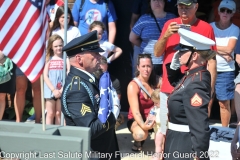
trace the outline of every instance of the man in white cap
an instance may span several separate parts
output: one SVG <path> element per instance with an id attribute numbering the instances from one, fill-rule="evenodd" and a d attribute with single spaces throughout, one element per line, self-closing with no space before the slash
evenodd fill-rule
<path id="1" fill-rule="evenodd" d="M 184 29 L 179 29 L 178 32 L 180 36 L 180 44 L 175 48 L 179 51 L 175 53 L 171 64 L 167 64 L 167 70 L 169 77 L 169 81 L 172 82 L 180 80 L 175 87 L 173 92 L 170 95 L 168 101 L 169 116 L 168 131 L 166 135 L 166 141 L 164 153 L 169 153 L 169 157 L 165 158 L 165 160 L 179 159 L 183 160 L 198 159 L 198 158 L 202 160 L 209 159 L 207 154 L 202 155 L 202 153 L 207 153 L 209 146 L 210 132 L 208 114 L 208 104 L 211 98 L 211 76 L 207 69 L 207 60 L 208 60 L 215 56 L 216 52 L 211 50 L 211 46 L 215 45 L 214 41 L 201 35 Z M 188 68 L 183 78 L 179 67 L 184 65 Z"/>
<path id="2" fill-rule="evenodd" d="M 177 33 L 178 29 L 183 27 L 209 38 L 215 41 L 214 33 L 212 27 L 207 23 L 199 19 L 195 15 L 198 9 L 198 5 L 197 0 L 178 0 L 177 3 L 178 12 L 180 17 L 172 19 L 166 22 L 163 27 L 162 32 L 158 41 L 155 45 L 154 52 L 154 56 L 158 57 L 162 56 L 164 53 L 163 66 L 162 85 L 160 94 L 161 98 L 160 102 L 161 108 L 161 113 L 165 113 L 167 109 L 167 99 L 170 93 L 172 92 L 173 88 L 170 84 L 167 77 L 166 66 L 167 63 L 171 62 L 173 56 L 175 52 L 174 48 L 178 45 L 180 37 Z M 215 58 L 208 61 L 208 69 L 211 74 L 211 82 L 212 94 L 214 91 L 215 82 L 216 76 L 216 62 Z M 166 116 L 161 115 L 161 122 L 165 123 Z M 161 127 L 161 131 L 164 135 L 166 131 L 166 127 Z M 215 44 L 211 49 L 216 50 Z M 186 69 L 185 67 L 181 67 L 182 71 Z M 165 124 L 161 124 L 162 126 L 166 126 Z"/>

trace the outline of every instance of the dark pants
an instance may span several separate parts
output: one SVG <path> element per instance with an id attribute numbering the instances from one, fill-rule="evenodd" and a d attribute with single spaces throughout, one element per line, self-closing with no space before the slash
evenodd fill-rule
<path id="1" fill-rule="evenodd" d="M 162 64 L 153 64 L 153 70 L 157 76 L 162 76 L 163 71 L 162 70 Z"/>

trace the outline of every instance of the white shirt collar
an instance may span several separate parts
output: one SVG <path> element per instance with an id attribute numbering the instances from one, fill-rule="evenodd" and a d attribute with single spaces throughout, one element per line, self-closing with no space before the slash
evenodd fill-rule
<path id="1" fill-rule="evenodd" d="M 77 69 L 85 73 L 90 77 L 92 78 L 95 83 L 95 77 L 93 75 L 86 71 L 82 69 L 74 67 Z"/>

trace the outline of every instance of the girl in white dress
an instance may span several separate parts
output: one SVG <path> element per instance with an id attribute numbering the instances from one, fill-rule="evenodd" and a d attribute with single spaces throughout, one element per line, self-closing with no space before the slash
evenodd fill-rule
<path id="1" fill-rule="evenodd" d="M 52 35 L 57 34 L 61 36 L 64 41 L 64 27 L 65 29 L 64 22 L 64 6 L 61 6 L 57 9 L 55 18 L 53 22 L 53 27 L 51 28 L 50 35 Z M 71 40 L 80 36 L 81 35 L 78 28 L 74 26 L 73 18 L 71 12 L 71 11 L 68 7 L 68 18 L 67 35 L 67 39 L 66 43 L 70 42 Z"/>

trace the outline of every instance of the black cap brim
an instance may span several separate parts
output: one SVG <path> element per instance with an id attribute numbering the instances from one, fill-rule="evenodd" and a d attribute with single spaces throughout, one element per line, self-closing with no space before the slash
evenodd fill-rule
<path id="1" fill-rule="evenodd" d="M 101 48 L 100 47 L 97 36 L 97 31 L 92 31 L 94 32 L 91 32 L 76 38 L 71 41 L 63 47 L 63 51 L 66 51 L 68 57 L 69 56 L 74 56 L 76 54 L 82 54 L 80 53 L 88 51 L 91 52 L 103 52 L 105 51 Z"/>
<path id="2" fill-rule="evenodd" d="M 179 44 L 174 48 L 174 50 L 179 51 L 186 51 L 191 49 L 188 47 L 182 47 L 185 45 Z"/>
<path id="3" fill-rule="evenodd" d="M 100 48 L 93 49 L 91 50 L 87 49 L 83 51 L 96 52 L 104 52 L 104 50 L 103 49 L 99 47 Z"/>

